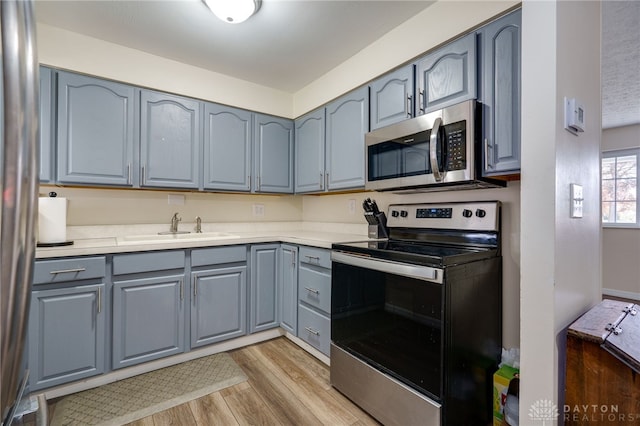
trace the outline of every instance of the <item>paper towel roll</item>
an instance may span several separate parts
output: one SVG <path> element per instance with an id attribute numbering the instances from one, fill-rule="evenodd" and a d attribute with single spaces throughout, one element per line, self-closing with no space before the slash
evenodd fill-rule
<path id="1" fill-rule="evenodd" d="M 54 243 L 61 243 L 66 241 L 66 219 L 67 199 L 55 197 L 39 197 L 38 242 L 47 244 Z"/>

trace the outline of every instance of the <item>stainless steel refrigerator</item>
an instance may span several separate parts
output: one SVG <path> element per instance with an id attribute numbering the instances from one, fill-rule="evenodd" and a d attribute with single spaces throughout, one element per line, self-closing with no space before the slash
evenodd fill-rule
<path id="1" fill-rule="evenodd" d="M 0 25 L 2 57 L 2 80 L 0 102 L 0 133 L 1 137 L 0 164 L 0 307 L 0 422 L 5 426 L 12 422 L 14 410 L 20 399 L 28 374 L 23 363 L 31 287 L 31 281 L 35 252 L 35 227 L 37 216 L 37 201 L 38 179 L 37 171 L 38 145 L 38 95 L 39 87 L 33 6 L 31 0 L 1 0 L 0 5 Z"/>

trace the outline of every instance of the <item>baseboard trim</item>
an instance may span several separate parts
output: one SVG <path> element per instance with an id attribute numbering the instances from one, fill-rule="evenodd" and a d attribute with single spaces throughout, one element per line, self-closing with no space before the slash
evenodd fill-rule
<path id="1" fill-rule="evenodd" d="M 636 292 L 631 292 L 612 289 L 607 288 L 603 288 L 601 293 L 605 296 L 611 296 L 640 301 L 640 293 Z"/>
<path id="2" fill-rule="evenodd" d="M 325 364 L 325 365 L 330 366 L 330 358 L 318 350 L 314 347 L 310 345 L 303 340 L 299 338 L 287 331 L 286 330 L 285 336 L 294 343 Z"/>

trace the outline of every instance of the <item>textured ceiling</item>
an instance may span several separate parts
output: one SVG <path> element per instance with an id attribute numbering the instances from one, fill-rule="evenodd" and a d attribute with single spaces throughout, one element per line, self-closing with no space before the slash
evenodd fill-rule
<path id="1" fill-rule="evenodd" d="M 615 127 L 632 124 L 640 124 L 640 1 L 631 0 L 627 1 L 609 1 L 603 1 L 602 12 L 602 123 L 603 128 Z"/>
<path id="2" fill-rule="evenodd" d="M 422 0 L 264 0 L 259 13 L 241 25 L 230 25 L 217 20 L 200 0 L 86 0 L 80 1 L 36 0 L 36 18 L 41 22 L 199 67 L 292 93 L 312 82 L 397 26 L 429 6 L 433 2 Z M 604 128 L 640 123 L 640 0 L 604 0 L 602 4 L 602 123 Z"/>

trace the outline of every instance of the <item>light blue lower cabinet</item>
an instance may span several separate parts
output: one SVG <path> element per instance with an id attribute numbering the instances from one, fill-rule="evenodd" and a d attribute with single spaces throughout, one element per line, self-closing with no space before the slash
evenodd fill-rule
<path id="1" fill-rule="evenodd" d="M 250 321 L 249 332 L 253 333 L 273 328 L 280 327 L 279 310 L 279 301 L 278 282 L 279 278 L 278 257 L 280 244 L 265 244 L 252 246 L 250 255 L 251 259 L 250 288 L 250 312 L 249 317 Z"/>
<path id="2" fill-rule="evenodd" d="M 330 351 L 330 319 L 326 313 L 314 310 L 300 303 L 298 307 L 298 337 L 328 356 Z"/>
<path id="3" fill-rule="evenodd" d="M 245 335 L 247 331 L 246 322 L 246 266 L 235 266 L 233 267 L 220 267 L 196 272 L 192 272 L 191 321 L 191 348 L 198 347 Z"/>
<path id="4" fill-rule="evenodd" d="M 331 281 L 331 269 L 330 250 L 320 248 L 301 246 L 299 250 L 298 295 L 298 321 L 297 336 L 329 357 L 330 341 Z"/>
<path id="5" fill-rule="evenodd" d="M 34 391 L 93 376 L 103 373 L 105 369 L 105 305 L 104 301 L 105 283 L 33 291 L 32 296 L 29 322 L 29 348 L 30 390 Z"/>
<path id="6" fill-rule="evenodd" d="M 112 368 L 117 369 L 181 353 L 185 351 L 184 326 L 184 305 L 185 291 L 183 274 L 178 274 L 147 278 L 118 279 L 113 285 L 113 315 Z"/>
<path id="7" fill-rule="evenodd" d="M 287 331 L 295 335 L 297 334 L 297 316 L 298 294 L 298 247 L 282 243 L 280 255 L 280 271 L 281 271 L 279 283 L 280 303 L 280 326 Z"/>

